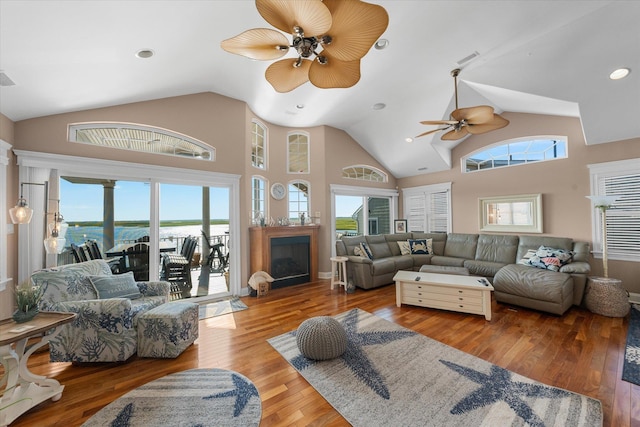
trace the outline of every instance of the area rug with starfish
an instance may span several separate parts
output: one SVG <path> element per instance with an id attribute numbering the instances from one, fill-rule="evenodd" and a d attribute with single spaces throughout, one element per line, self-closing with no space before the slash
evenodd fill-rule
<path id="1" fill-rule="evenodd" d="M 201 304 L 199 308 L 199 319 L 201 320 L 207 318 L 218 316 L 230 313 L 247 309 L 247 305 L 242 302 L 238 297 L 233 297 L 231 298 L 211 303 Z"/>
<path id="2" fill-rule="evenodd" d="M 200 426 L 259 426 L 262 414 L 261 399 L 255 386 L 250 380 L 237 372 L 220 369 L 193 369 L 172 374 L 150 382 L 126 394 L 102 409 L 84 423 L 83 427 L 113 426 L 124 427 L 175 426 L 193 427 Z"/>
<path id="3" fill-rule="evenodd" d="M 622 379 L 637 385 L 640 385 L 640 304 L 632 304 L 630 312 L 630 316 L 625 353 L 622 376 Z"/>
<path id="4" fill-rule="evenodd" d="M 545 385 L 502 368 L 359 309 L 355 309 L 333 317 L 344 326 L 348 338 L 347 349 L 341 357 L 326 361 L 313 361 L 302 356 L 296 344 L 296 330 L 267 340 L 352 426 L 390 425 L 397 426 L 597 426 L 602 426 L 602 406 L 599 400 L 565 390 Z"/>

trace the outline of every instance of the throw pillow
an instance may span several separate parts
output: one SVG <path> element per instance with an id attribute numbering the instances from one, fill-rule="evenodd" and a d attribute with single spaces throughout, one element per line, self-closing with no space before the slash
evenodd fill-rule
<path id="1" fill-rule="evenodd" d="M 527 255 L 530 255 L 530 250 L 521 262 L 526 265 L 530 265 L 534 267 L 558 272 L 561 267 L 572 262 L 573 252 L 568 250 L 558 249 L 544 246 L 540 246 L 533 255 L 526 259 Z"/>
<path id="2" fill-rule="evenodd" d="M 360 244 L 360 249 L 365 253 L 368 258 L 372 260 L 373 259 L 373 255 L 367 243 L 363 242 L 361 243 Z"/>
<path id="3" fill-rule="evenodd" d="M 133 272 L 128 272 L 124 274 L 97 276 L 90 276 L 91 282 L 96 290 L 99 299 L 122 298 L 136 299 L 142 296 L 134 278 Z"/>
<path id="4" fill-rule="evenodd" d="M 366 253 L 365 253 L 361 250 L 360 245 L 354 247 L 354 255 L 361 257 L 367 257 Z"/>
<path id="5" fill-rule="evenodd" d="M 398 241 L 397 243 L 399 247 L 402 256 L 403 255 L 407 255 L 411 254 L 411 250 L 408 239 L 407 241 Z"/>
<path id="6" fill-rule="evenodd" d="M 411 254 L 428 254 L 432 253 L 432 239 L 416 239 L 414 240 L 408 240 L 409 245 Z"/>

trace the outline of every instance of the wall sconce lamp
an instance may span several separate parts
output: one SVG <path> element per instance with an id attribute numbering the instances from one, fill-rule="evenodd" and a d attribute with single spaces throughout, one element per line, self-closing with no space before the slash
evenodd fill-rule
<path id="1" fill-rule="evenodd" d="M 38 183 L 24 182 L 20 184 L 20 197 L 15 207 L 11 208 L 9 211 L 10 216 L 13 224 L 27 224 L 30 222 L 33 215 L 33 209 L 29 208 L 26 201 L 23 196 L 23 185 L 32 185 L 45 186 L 45 193 L 48 193 L 47 183 Z"/>
<path id="2" fill-rule="evenodd" d="M 59 200 L 57 200 L 58 206 L 58 210 L 53 214 L 54 216 L 53 222 L 49 223 L 47 228 L 50 236 L 44 239 L 44 243 L 45 251 L 49 254 L 60 254 L 64 249 L 66 242 L 65 236 L 68 228 L 68 224 L 64 222 L 64 218 L 59 212 Z"/>
<path id="3" fill-rule="evenodd" d="M 585 196 L 592 201 L 593 206 L 601 211 L 601 220 L 602 242 L 602 251 L 603 273 L 604 278 L 608 278 L 608 260 L 607 239 L 606 216 L 607 209 L 611 208 L 615 202 L 619 199 L 620 196 L 610 195 L 595 195 L 591 196 Z"/>

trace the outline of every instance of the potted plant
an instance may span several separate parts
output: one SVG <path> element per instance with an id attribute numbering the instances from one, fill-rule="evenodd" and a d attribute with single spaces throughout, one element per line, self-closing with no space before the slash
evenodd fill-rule
<path id="1" fill-rule="evenodd" d="M 21 323 L 31 320 L 39 313 L 38 304 L 43 295 L 45 287 L 31 282 L 28 280 L 15 287 L 15 292 L 17 309 L 12 316 L 14 321 Z"/>

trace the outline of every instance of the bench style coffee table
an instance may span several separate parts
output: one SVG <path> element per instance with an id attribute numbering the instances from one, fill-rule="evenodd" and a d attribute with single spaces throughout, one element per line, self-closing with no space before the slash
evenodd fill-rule
<path id="1" fill-rule="evenodd" d="M 476 314 L 484 315 L 487 320 L 491 320 L 491 291 L 495 290 L 486 278 L 474 276 L 466 276 L 409 271 L 398 271 L 394 277 L 396 284 L 396 305 L 406 304 Z"/>

